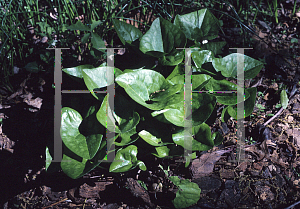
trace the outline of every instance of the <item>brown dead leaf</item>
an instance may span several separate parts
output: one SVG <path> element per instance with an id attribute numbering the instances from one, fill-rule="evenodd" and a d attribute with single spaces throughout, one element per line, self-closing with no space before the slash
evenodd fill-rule
<path id="1" fill-rule="evenodd" d="M 234 170 L 229 169 L 225 169 L 223 167 L 220 171 L 220 177 L 223 179 L 233 179 L 235 176 Z"/>
<path id="2" fill-rule="evenodd" d="M 265 141 L 267 142 L 266 143 L 267 147 L 270 147 L 277 148 L 277 144 L 271 141 L 273 140 L 269 139 Z"/>
<path id="3" fill-rule="evenodd" d="M 282 158 L 279 157 L 278 152 L 273 152 L 272 155 L 269 155 L 268 160 L 269 158 L 272 162 L 282 166 L 282 167 L 286 168 L 288 165 L 288 163 L 284 163 L 282 159 Z"/>
<path id="4" fill-rule="evenodd" d="M 212 172 L 215 164 L 220 158 L 223 154 L 230 151 L 231 150 L 219 150 L 211 153 L 206 153 L 204 154 L 198 159 L 193 160 L 192 164 L 190 169 L 191 169 L 193 175 L 193 179 L 201 178 L 202 177 L 206 176 Z"/>
<path id="5" fill-rule="evenodd" d="M 264 163 L 262 162 L 256 162 L 258 163 L 253 163 L 253 168 L 259 171 L 261 171 L 264 165 Z"/>
<path id="6" fill-rule="evenodd" d="M 94 182 L 95 184 L 95 186 L 91 186 L 85 183 L 84 184 L 80 186 L 79 191 L 79 195 L 84 198 L 100 198 L 99 193 L 100 191 L 104 191 L 106 186 L 114 183 L 112 182 Z"/>
<path id="7" fill-rule="evenodd" d="M 265 157 L 265 152 L 261 150 L 256 146 L 249 146 L 251 147 L 247 147 L 246 146 L 245 151 L 250 152 L 255 155 L 256 155 L 258 161 L 259 161 Z"/>
<path id="8" fill-rule="evenodd" d="M 291 123 L 292 123 L 294 119 L 293 116 L 288 116 L 288 122 Z"/>
<path id="9" fill-rule="evenodd" d="M 289 126 L 286 122 L 285 124 L 280 123 L 276 125 L 278 125 L 279 126 L 283 128 L 281 129 L 288 130 Z"/>
<path id="10" fill-rule="evenodd" d="M 267 30 L 268 33 L 270 28 L 266 22 L 258 20 L 258 22 L 263 28 Z"/>
<path id="11" fill-rule="evenodd" d="M 287 137 L 285 134 L 284 134 L 280 135 L 280 136 L 276 138 L 276 141 L 279 143 L 286 141 Z"/>
<path id="12" fill-rule="evenodd" d="M 295 140 L 295 144 L 299 147 L 300 147 L 300 129 L 295 128 L 293 129 L 289 129 L 286 131 L 288 135 L 288 136 L 292 136 Z"/>
<path id="13" fill-rule="evenodd" d="M 130 191 L 132 194 L 134 196 L 142 199 L 142 200 L 153 208 L 154 208 L 154 204 L 151 201 L 150 197 L 148 193 L 137 181 L 132 178 L 127 178 L 126 186 L 130 189 Z"/>
<path id="14" fill-rule="evenodd" d="M 6 135 L 2 133 L 2 124 L 0 127 L 0 150 L 5 149 L 5 150 L 10 152 L 13 153 L 14 151 L 13 146 L 14 148 L 15 142 L 9 139 Z"/>
<path id="15" fill-rule="evenodd" d="M 257 186 L 255 192 L 257 196 L 258 193 L 261 200 L 269 202 L 270 201 L 274 200 L 275 196 L 273 192 L 271 190 L 269 186 L 259 186 L 261 185 Z"/>
<path id="16" fill-rule="evenodd" d="M 242 170 L 240 171 L 245 172 L 247 168 L 248 164 L 248 163 L 246 160 L 245 162 L 241 162 L 237 167 L 237 169 Z"/>
<path id="17" fill-rule="evenodd" d="M 277 91 L 278 89 L 278 84 L 277 83 L 274 83 L 268 87 L 271 88 L 272 88 Z"/>
<path id="18" fill-rule="evenodd" d="M 300 105 L 297 101 L 296 103 L 294 103 L 292 111 L 292 114 L 295 114 L 300 113 Z"/>
<path id="19" fill-rule="evenodd" d="M 268 36 L 269 35 L 260 31 L 259 32 L 259 37 L 263 39 L 264 38 Z"/>
<path id="20" fill-rule="evenodd" d="M 265 96 L 264 94 L 264 100 L 268 100 L 269 93 L 268 92 Z"/>
<path id="21" fill-rule="evenodd" d="M 298 179 L 296 179 L 292 182 L 294 186 L 298 189 L 299 189 L 300 181 L 299 177 Z"/>

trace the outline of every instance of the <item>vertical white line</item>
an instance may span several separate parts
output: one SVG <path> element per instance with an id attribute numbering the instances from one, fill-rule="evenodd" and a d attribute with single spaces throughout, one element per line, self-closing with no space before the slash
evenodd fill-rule
<path id="1" fill-rule="evenodd" d="M 184 156 L 187 162 L 189 162 L 191 157 L 192 151 L 192 108 L 191 104 L 192 100 L 192 92 L 191 83 L 192 85 L 191 78 L 192 74 L 191 65 L 191 49 L 187 48 L 186 50 L 185 48 L 185 75 L 184 96 Z"/>
<path id="2" fill-rule="evenodd" d="M 113 162 L 115 157 L 115 146 L 114 141 L 115 135 L 115 121 L 113 116 L 114 108 L 115 87 L 114 80 L 114 50 L 115 49 L 111 48 L 107 50 L 107 63 L 108 67 L 106 68 L 107 76 L 107 85 L 108 101 L 108 105 L 106 110 L 107 118 L 107 132 L 106 136 L 107 144 L 107 161 L 105 162 Z M 110 130 L 114 130 L 113 132 L 109 131 Z"/>
<path id="3" fill-rule="evenodd" d="M 55 63 L 54 78 L 55 88 L 55 92 L 54 119 L 54 154 L 52 162 L 61 162 L 62 160 L 62 140 L 60 135 L 61 119 L 61 107 L 62 109 L 61 100 L 61 87 L 62 81 L 61 60 L 61 49 L 59 48 L 55 48 Z"/>
<path id="4" fill-rule="evenodd" d="M 244 59 L 244 50 L 247 49 L 253 49 L 251 48 L 229 48 L 232 49 L 237 49 L 237 86 L 241 88 L 237 88 L 237 101 L 243 101 L 239 103 L 237 103 L 237 157 L 237 162 L 241 162 L 246 160 L 245 157 L 245 149 L 244 151 L 245 143 L 245 137 L 244 118 L 245 114 L 244 107 L 245 96 L 244 87 L 244 70 L 245 66 Z"/>

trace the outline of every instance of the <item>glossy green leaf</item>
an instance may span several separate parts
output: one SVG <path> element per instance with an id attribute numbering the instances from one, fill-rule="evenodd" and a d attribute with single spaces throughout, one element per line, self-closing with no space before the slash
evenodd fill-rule
<path id="1" fill-rule="evenodd" d="M 92 20 L 91 29 L 92 32 L 98 25 L 102 24 L 102 21 L 98 20 L 99 21 Z"/>
<path id="2" fill-rule="evenodd" d="M 213 111 L 216 104 L 216 100 L 215 97 L 209 94 L 204 93 L 198 94 L 200 93 L 192 93 L 192 118 L 193 126 L 197 126 L 201 124 L 207 120 L 209 118 Z"/>
<path id="3" fill-rule="evenodd" d="M 66 154 L 64 154 L 62 162 L 60 163 L 61 167 L 66 174 L 70 177 L 74 179 L 77 179 L 81 177 L 92 170 L 100 164 L 104 159 L 106 155 L 106 140 L 102 141 L 99 149 L 95 156 L 90 160 L 74 158 L 74 154 L 71 158 L 68 154 L 72 155 L 72 153 L 64 152 Z"/>
<path id="4" fill-rule="evenodd" d="M 187 153 L 187 154 L 186 156 L 186 152 L 184 157 L 185 159 L 185 167 L 186 169 L 189 165 L 192 159 L 198 158 L 197 157 L 196 152 L 191 152 L 193 153 Z"/>
<path id="5" fill-rule="evenodd" d="M 119 146 L 123 146 L 128 145 L 134 142 L 139 139 L 139 136 L 134 135 L 138 132 L 136 132 L 136 127 L 135 127 L 129 131 L 124 133 L 120 133 L 119 135 L 121 139 L 121 142 L 115 142 L 115 145 Z"/>
<path id="6" fill-rule="evenodd" d="M 251 115 L 253 111 L 255 103 L 257 90 L 254 86 L 253 88 L 249 88 L 244 90 L 250 95 L 249 98 L 246 99 L 244 103 L 245 117 L 247 117 Z"/>
<path id="7" fill-rule="evenodd" d="M 167 143 L 163 143 L 161 139 L 162 138 L 158 138 L 147 131 L 145 130 L 143 130 L 139 132 L 138 135 L 145 141 L 149 144 L 153 146 L 162 146 L 166 144 L 169 144 Z"/>
<path id="8" fill-rule="evenodd" d="M 202 51 L 198 51 L 192 52 L 191 56 L 193 61 L 194 61 L 195 65 L 197 68 L 201 68 L 202 64 L 206 63 L 207 62 L 212 62 L 213 57 L 214 59 L 214 55 L 211 51 L 207 50 L 200 50 Z"/>
<path id="9" fill-rule="evenodd" d="M 112 106 L 108 105 L 108 100 L 109 94 L 107 94 L 104 99 L 100 108 L 96 115 L 99 122 L 105 127 L 112 132 L 120 133 L 123 134 L 132 130 L 139 122 L 140 118 L 138 113 L 134 112 L 134 105 L 130 102 L 125 99 L 126 98 L 118 94 L 115 98 L 115 106 L 114 108 L 115 112 L 113 112 L 111 107 Z M 110 127 L 108 127 L 108 124 L 115 124 L 114 130 Z M 109 114 L 107 116 L 107 112 L 106 108 L 108 108 L 108 110 Z M 107 120 L 110 120 L 110 123 L 107 123 Z M 124 111 L 124 107 L 126 110 L 128 111 Z M 127 135 L 123 135 L 124 138 Z"/>
<path id="10" fill-rule="evenodd" d="M 202 74 L 206 74 L 214 78 L 214 79 L 221 80 L 225 79 L 225 77 L 220 73 L 222 72 L 217 72 L 214 67 L 213 68 L 212 62 L 207 62 L 203 64 L 202 64 L 201 68 L 197 68 L 193 66 L 192 67 L 193 73 L 196 72 L 194 73 L 198 72 Z"/>
<path id="11" fill-rule="evenodd" d="M 152 70 L 144 69 L 139 69 L 130 72 L 124 73 L 116 78 L 116 82 L 125 89 L 126 93 L 134 100 L 138 103 L 150 109 L 154 110 L 158 110 L 162 109 L 169 104 L 173 104 L 178 102 L 182 100 L 182 96 L 181 93 L 176 94 L 182 87 L 182 85 L 173 85 L 160 74 Z M 160 93 L 153 94 L 158 91 Z M 153 95 L 150 99 L 151 93 Z"/>
<path id="12" fill-rule="evenodd" d="M 213 65 L 217 72 L 221 72 L 223 76 L 228 77 L 235 78 L 236 80 L 237 76 L 237 62 L 238 60 L 242 61 L 243 58 L 244 60 L 244 78 L 245 80 L 253 78 L 259 73 L 263 66 L 263 63 L 248 56 L 238 53 L 234 53 L 222 58 L 214 58 L 212 62 Z M 241 67 L 243 63 L 241 61 Z"/>
<path id="13" fill-rule="evenodd" d="M 62 110 L 61 121 L 61 127 L 60 132 L 62 140 L 66 147 L 79 156 L 86 159 L 90 159 L 94 157 L 94 156 L 98 150 L 102 139 L 102 135 L 100 134 L 90 136 L 86 137 L 80 133 L 78 129 L 82 119 L 81 115 L 76 111 L 68 107 L 64 107 Z"/>
<path id="14" fill-rule="evenodd" d="M 192 146 L 192 151 L 205 151 L 210 149 L 213 148 L 214 144 L 213 138 L 211 137 L 211 133 L 210 129 L 208 125 L 204 123 L 200 124 L 202 125 L 194 126 L 192 129 L 192 133 L 195 137 L 195 139 L 191 138 L 191 140 L 185 142 L 187 146 L 186 149 L 191 146 L 186 143 L 192 143 L 191 148 Z M 181 130 L 174 134 L 172 134 L 173 141 L 177 144 L 183 147 L 184 147 L 185 143 L 184 133 L 184 129 L 179 129 Z"/>
<path id="15" fill-rule="evenodd" d="M 64 154 L 63 157 L 61 164 L 61 167 L 64 173 L 73 179 L 77 179 L 84 170 L 86 162 L 86 159 L 82 159 L 84 160 L 81 162 L 74 159 Z"/>
<path id="16" fill-rule="evenodd" d="M 101 143 L 100 147 L 98 151 L 94 157 L 86 162 L 85 169 L 83 171 L 77 178 L 79 178 L 81 177 L 95 168 L 102 162 L 103 162 L 106 155 L 106 149 L 107 151 L 106 143 L 107 145 L 106 140 L 103 140 Z"/>
<path id="17" fill-rule="evenodd" d="M 45 167 L 46 171 L 47 171 L 51 163 L 51 162 L 53 159 L 51 155 L 48 147 L 46 147 L 46 163 Z"/>
<path id="18" fill-rule="evenodd" d="M 216 38 L 218 35 L 219 28 L 219 23 L 217 18 L 207 9 L 202 9 L 197 11 L 183 15 L 176 15 L 174 22 L 174 24 L 180 28 L 186 36 L 189 39 L 198 41 L 205 40 L 210 40 Z"/>
<path id="19" fill-rule="evenodd" d="M 139 122 L 140 118 L 138 113 L 137 112 L 133 112 L 133 115 L 129 117 L 125 118 L 122 118 L 116 115 L 114 115 L 117 122 L 118 122 L 120 131 L 122 132 L 120 133 L 125 133 L 130 131 L 134 128 L 136 127 L 136 126 Z"/>
<path id="20" fill-rule="evenodd" d="M 46 158 L 45 171 L 46 169 L 47 173 L 52 173 L 57 172 L 61 169 L 60 164 L 60 162 L 52 162 L 53 158 L 52 156 L 54 151 L 54 147 L 53 144 L 49 146 L 51 147 L 50 149 L 47 145 L 46 147 L 46 151 L 45 154 Z M 50 150 L 51 149 L 53 150 Z"/>
<path id="21" fill-rule="evenodd" d="M 192 78 L 192 89 L 193 91 L 198 90 L 202 90 L 203 87 L 208 83 L 211 78 L 211 76 L 204 74 L 200 74 L 196 75 L 193 75 Z"/>
<path id="22" fill-rule="evenodd" d="M 217 102 L 227 105 L 233 105 L 242 102 L 247 99 L 249 98 L 250 94 L 246 91 L 245 90 L 245 95 L 241 93 L 243 89 L 235 84 L 230 82 L 226 80 L 216 80 L 212 78 L 205 86 L 205 89 L 208 91 L 216 91 L 212 94 L 217 98 Z M 226 93 L 223 91 L 237 91 L 237 93 L 233 92 L 234 93 Z M 238 99 L 237 95 L 239 94 L 239 100 L 236 99 Z"/>
<path id="23" fill-rule="evenodd" d="M 220 145 L 223 141 L 224 140 L 223 137 L 220 132 L 214 132 L 212 135 L 212 139 L 214 142 L 214 146 L 216 146 Z"/>
<path id="24" fill-rule="evenodd" d="M 75 23 L 77 24 L 73 24 L 67 27 L 67 29 L 74 30 L 86 31 L 90 31 L 90 28 L 87 26 L 83 25 L 83 23 L 79 20 Z"/>
<path id="25" fill-rule="evenodd" d="M 85 44 L 86 42 L 87 44 L 89 37 L 92 35 L 90 33 L 87 33 L 82 37 L 81 42 Z"/>
<path id="26" fill-rule="evenodd" d="M 105 87 L 114 83 L 114 82 L 113 78 L 110 83 L 107 83 L 108 78 L 107 77 L 107 71 L 111 71 L 112 74 L 114 74 L 114 67 L 110 67 L 104 66 L 106 67 L 101 67 L 86 69 L 82 69 L 82 73 L 84 81 L 89 91 L 91 91 L 92 95 L 97 99 L 99 98 L 93 91 L 96 89 L 100 88 Z"/>
<path id="27" fill-rule="evenodd" d="M 247 117 L 252 114 L 254 108 L 256 96 L 257 89 L 254 86 L 253 88 L 245 89 L 245 92 L 249 94 L 250 95 L 249 98 L 246 99 L 244 103 L 244 109 L 240 111 L 244 112 L 244 113 L 243 117 L 241 117 L 237 118 L 237 106 L 228 106 L 228 108 L 227 110 L 229 115 L 237 120 L 242 118 Z"/>
<path id="28" fill-rule="evenodd" d="M 177 126 L 184 126 L 184 101 L 180 101 L 182 102 L 173 105 L 169 108 L 168 108 L 164 110 L 168 110 L 163 113 L 165 119 L 171 123 Z"/>
<path id="29" fill-rule="evenodd" d="M 95 67 L 92 65 L 81 65 L 79 66 L 70 68 L 66 68 L 62 69 L 64 72 L 72 76 L 74 76 L 79 78 L 83 78 L 83 74 L 82 73 L 84 69 L 92 69 Z"/>
<path id="30" fill-rule="evenodd" d="M 147 169 L 146 164 L 145 166 L 144 162 L 138 160 L 136 164 L 138 165 L 136 166 L 140 166 L 139 167 L 142 171 L 146 171 Z"/>
<path id="31" fill-rule="evenodd" d="M 100 108 L 100 104 L 96 104 L 98 105 L 92 105 L 87 112 L 86 115 L 80 125 L 79 130 L 84 136 L 88 136 L 98 134 L 103 134 L 103 133 L 105 130 L 103 126 L 102 126 L 97 119 L 96 114 L 99 108 Z"/>
<path id="32" fill-rule="evenodd" d="M 172 72 L 167 78 L 167 80 L 170 80 L 176 76 L 180 75 L 184 75 L 185 74 L 185 70 L 184 65 L 185 64 L 181 63 L 177 65 Z"/>
<path id="33" fill-rule="evenodd" d="M 212 78 L 209 82 L 205 87 L 206 90 L 209 91 L 236 91 L 238 87 L 237 85 L 229 81 L 225 80 L 217 80 Z"/>
<path id="34" fill-rule="evenodd" d="M 222 111 L 221 116 L 221 121 L 223 122 L 227 122 L 229 120 L 230 116 L 228 112 L 228 107 L 230 106 L 225 107 Z"/>
<path id="35" fill-rule="evenodd" d="M 158 147 L 155 147 L 155 149 L 157 153 L 152 153 L 153 155 L 157 157 L 162 158 L 169 156 L 169 152 L 171 150 L 166 146 L 162 146 Z"/>
<path id="36" fill-rule="evenodd" d="M 138 39 L 143 36 L 142 32 L 138 29 L 132 25 L 116 19 L 111 20 L 113 21 L 114 27 L 123 45 L 127 44 L 126 43 L 126 42 L 130 44 L 134 41 Z"/>
<path id="37" fill-rule="evenodd" d="M 125 172 L 129 170 L 138 165 L 143 170 L 146 168 L 143 162 L 137 160 L 136 156 L 137 154 L 137 147 L 133 145 L 129 145 L 129 146 L 123 149 L 118 150 L 118 151 L 116 154 L 114 162 L 111 163 L 109 170 L 109 172 Z"/>
<path id="38" fill-rule="evenodd" d="M 172 82 L 172 84 L 181 84 L 182 85 L 182 89 L 179 90 L 182 91 L 184 90 L 184 87 L 185 75 L 177 75 L 168 81 Z"/>
<path id="39" fill-rule="evenodd" d="M 101 51 L 102 50 L 104 49 L 102 48 L 106 48 L 105 43 L 98 34 L 97 34 L 93 32 L 91 32 L 91 41 L 93 48 L 94 48 Z"/>
<path id="40" fill-rule="evenodd" d="M 183 180 L 179 179 L 178 176 L 172 176 L 168 178 L 180 189 L 176 192 L 176 198 L 172 201 L 176 209 L 177 208 L 186 208 L 192 205 L 197 203 L 200 198 L 201 189 L 199 187 L 196 183 L 191 182 L 188 180 L 187 179 Z"/>
<path id="41" fill-rule="evenodd" d="M 192 93 L 192 122 L 193 126 L 196 126 L 201 124 L 207 120 L 213 111 L 216 101 L 215 97 L 211 95 L 203 93 L 199 94 L 200 93 Z M 167 106 L 166 106 L 164 110 L 160 111 L 156 111 L 152 113 L 153 118 L 154 117 L 158 115 L 163 113 L 165 119 L 171 123 L 177 126 L 184 127 L 184 103 L 183 94 L 182 96 L 182 100 L 178 103 Z M 157 118 L 162 121 L 164 120 L 159 118 Z M 203 111 L 204 108 L 207 111 Z"/>
<path id="42" fill-rule="evenodd" d="M 24 67 L 27 71 L 32 72 L 34 72 L 35 73 L 40 71 L 39 67 L 36 61 L 32 62 L 27 63 L 25 67 Z"/>
<path id="43" fill-rule="evenodd" d="M 168 55 L 164 56 L 159 59 L 159 63 L 160 63 L 165 66 L 173 66 L 177 65 L 182 62 L 185 56 L 183 49 L 182 51 L 178 52 L 174 55 Z"/>
<path id="44" fill-rule="evenodd" d="M 288 105 L 289 100 L 287 94 L 285 90 L 282 90 L 280 96 L 280 100 L 283 108 L 286 109 Z"/>
<path id="45" fill-rule="evenodd" d="M 156 18 L 153 22 L 150 28 L 144 35 L 141 39 L 140 42 L 140 49 L 143 53 L 148 54 L 155 57 L 161 57 L 165 55 L 175 53 L 173 52 L 178 49 L 175 48 L 184 48 L 184 47 L 186 43 L 186 39 L 184 34 L 179 28 L 168 21 L 161 18 Z"/>
<path id="46" fill-rule="evenodd" d="M 214 55 L 220 54 L 222 53 L 221 49 L 226 45 L 226 42 L 222 41 L 224 42 L 208 42 L 207 44 L 201 45 L 201 49 L 204 50 L 208 50 L 212 51 Z"/>
<path id="47" fill-rule="evenodd" d="M 148 70 L 143 69 L 130 72 L 125 73 L 121 75 L 116 78 L 116 82 L 122 87 L 123 87 L 128 94 L 130 96 L 137 102 L 141 104 L 144 104 L 149 98 L 150 94 L 160 89 L 160 88 L 164 82 L 164 77 L 160 74 L 152 70 Z"/>

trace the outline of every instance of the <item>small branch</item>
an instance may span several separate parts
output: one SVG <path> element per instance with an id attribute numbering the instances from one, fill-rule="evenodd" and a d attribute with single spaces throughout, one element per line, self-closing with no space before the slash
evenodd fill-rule
<path id="1" fill-rule="evenodd" d="M 283 109 L 283 106 L 276 114 L 265 123 L 264 122 L 264 126 L 266 126 L 268 124 L 282 113 Z"/>
<path id="2" fill-rule="evenodd" d="M 281 114 L 284 109 L 283 106 L 276 114 L 265 123 L 264 122 L 264 126 L 266 126 L 268 124 L 277 117 Z M 297 84 L 295 84 L 292 91 L 291 92 L 291 96 L 290 94 L 288 105 L 290 104 L 291 100 L 291 99 L 295 94 L 297 90 L 296 87 Z"/>
<path id="3" fill-rule="evenodd" d="M 64 198 L 66 199 L 63 199 L 59 201 L 48 206 L 41 208 L 44 209 L 51 207 L 60 203 L 64 201 L 68 200 L 68 198 Z"/>
<path id="4" fill-rule="evenodd" d="M 286 209 L 290 209 L 299 204 L 300 204 L 300 201 L 297 202 L 291 205 L 290 206 L 285 208 Z"/>

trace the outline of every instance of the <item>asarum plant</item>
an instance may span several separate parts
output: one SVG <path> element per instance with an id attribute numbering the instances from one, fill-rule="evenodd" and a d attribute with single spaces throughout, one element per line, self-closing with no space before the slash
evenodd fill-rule
<path id="1" fill-rule="evenodd" d="M 88 95 L 84 101 L 85 109 L 66 107 L 62 108 L 60 133 L 63 143 L 63 159 L 61 163 L 52 163 L 53 153 L 53 147 L 46 147 L 46 171 L 52 172 L 60 169 L 71 178 L 76 179 L 89 172 L 107 159 L 107 150 L 115 152 L 115 159 L 110 165 L 109 172 L 125 172 L 138 166 L 142 171 L 147 169 L 145 163 L 137 158 L 138 150 L 143 155 L 152 154 L 159 158 L 170 158 L 174 156 L 184 156 L 184 94 L 185 68 L 184 64 L 185 52 L 182 48 L 190 48 L 192 64 L 192 91 L 205 91 L 201 93 L 197 92 L 192 92 L 192 113 L 191 158 L 196 158 L 196 151 L 206 151 L 223 142 L 223 136 L 218 132 L 211 134 L 210 127 L 205 123 L 211 116 L 217 102 L 226 106 L 222 113 L 222 121 L 227 120 L 230 116 L 237 119 L 237 103 L 244 102 L 245 118 L 252 113 L 256 96 L 256 88 L 243 89 L 244 95 L 238 97 L 241 88 L 225 78 L 237 79 L 237 63 L 239 58 L 244 59 L 244 80 L 250 79 L 255 77 L 263 67 L 263 63 L 242 54 L 234 53 L 224 57 L 217 56 L 226 43 L 210 41 L 217 38 L 221 23 L 205 8 L 185 15 L 177 15 L 173 23 L 161 18 L 155 19 L 148 31 L 144 34 L 133 26 L 117 19 L 113 20 L 115 30 L 124 46 L 130 48 L 133 55 L 137 57 L 136 68 L 121 70 L 115 67 L 110 67 L 105 63 L 98 67 L 86 65 L 62 69 L 69 75 L 83 80 L 92 95 Z M 200 190 L 198 186 L 188 181 L 183 181 L 175 177 L 169 177 L 180 189 L 174 201 L 175 208 L 186 207 L 197 202 L 200 197 Z M 77 22 L 68 29 L 90 31 L 94 51 L 101 46 L 103 41 L 86 26 Z M 115 85 L 114 107 L 108 101 L 110 94 L 96 93 L 95 90 L 109 86 Z M 114 71 L 114 80 L 108 83 L 106 75 L 107 70 Z M 106 129 L 115 133 L 115 137 L 106 139 Z M 195 188 L 190 191 L 190 201 L 186 201 L 188 193 L 184 193 L 184 188 Z M 237 91 L 237 93 L 216 93 L 216 91 Z M 115 148 L 112 150 L 106 145 L 114 142 Z M 113 119 L 107 116 L 107 112 L 111 113 Z M 115 127 L 108 126 L 109 123 L 115 123 Z M 167 71 L 167 77 L 160 73 Z M 236 101 L 239 97 L 244 99 Z"/>

